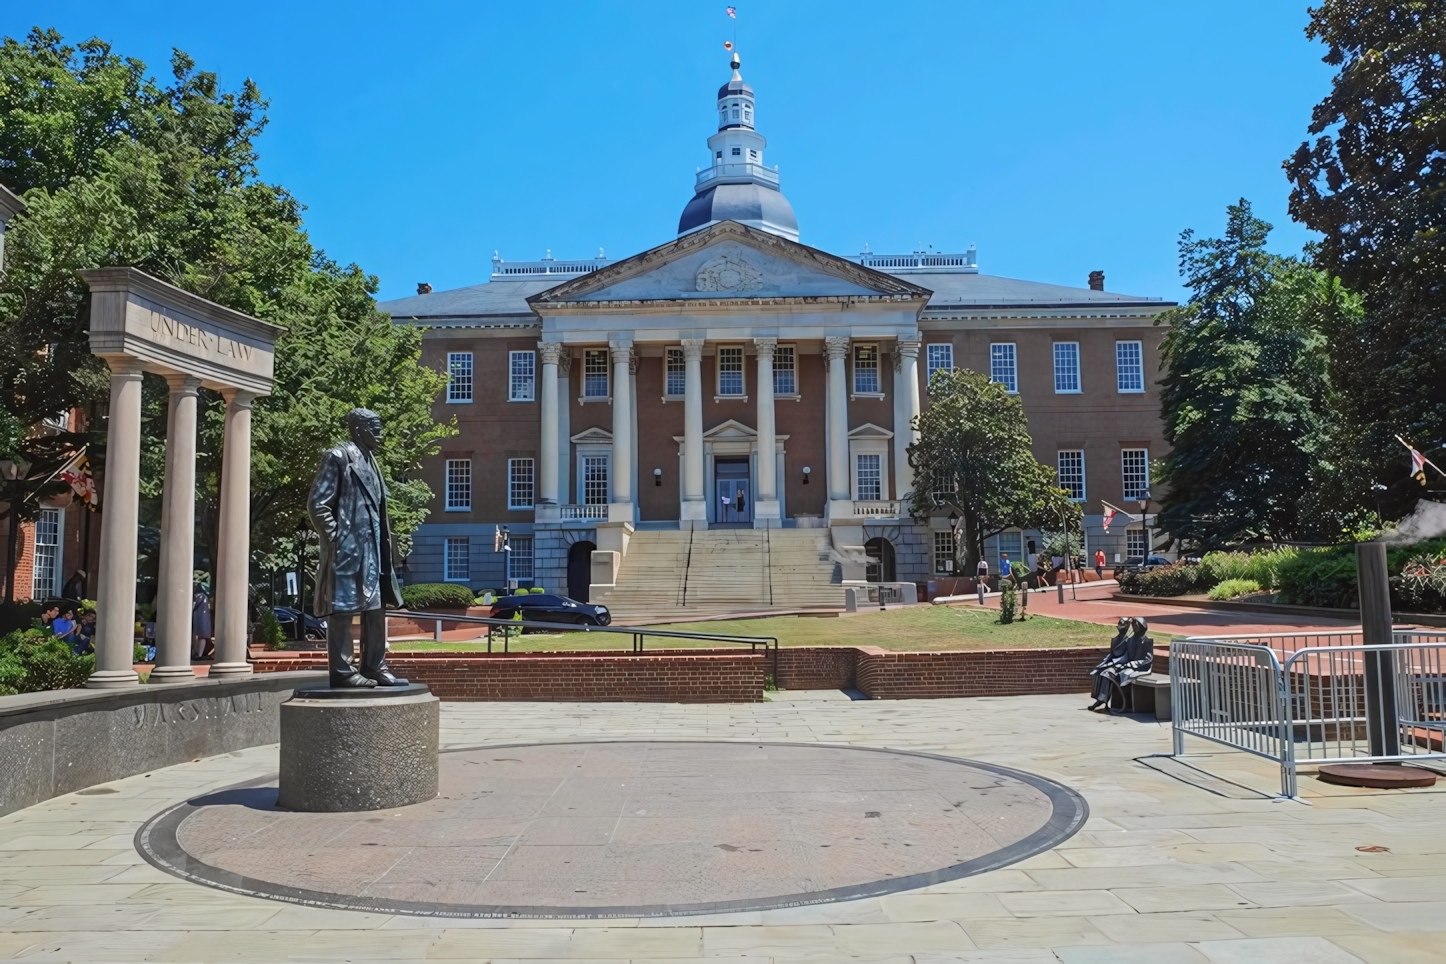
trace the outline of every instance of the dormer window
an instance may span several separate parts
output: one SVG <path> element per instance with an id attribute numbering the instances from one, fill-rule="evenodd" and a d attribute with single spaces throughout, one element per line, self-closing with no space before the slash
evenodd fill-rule
<path id="1" fill-rule="evenodd" d="M 718 150 L 715 155 L 717 159 L 721 159 L 723 156 L 722 150 Z"/>
<path id="2" fill-rule="evenodd" d="M 731 156 L 741 156 L 741 147 L 733 147 L 731 150 Z"/>
<path id="3" fill-rule="evenodd" d="M 750 123 L 752 122 L 752 112 L 749 108 L 745 107 L 743 111 L 743 118 L 745 122 Z"/>
<path id="4" fill-rule="evenodd" d="M 731 112 L 733 121 L 739 120 L 739 111 L 735 106 Z"/>
<path id="5" fill-rule="evenodd" d="M 748 153 L 749 159 L 751 161 L 757 161 L 758 157 L 758 153 L 755 149 L 750 149 Z"/>

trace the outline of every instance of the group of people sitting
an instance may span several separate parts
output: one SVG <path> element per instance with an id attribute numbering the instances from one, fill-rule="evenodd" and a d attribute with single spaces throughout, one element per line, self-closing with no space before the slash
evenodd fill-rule
<path id="1" fill-rule="evenodd" d="M 1151 672 L 1153 663 L 1153 639 L 1146 634 L 1148 626 L 1145 620 L 1139 617 L 1120 617 L 1117 623 L 1117 634 L 1112 638 L 1109 654 L 1090 672 L 1093 678 L 1091 711 L 1123 710 L 1128 706 L 1124 690 L 1132 681 Z"/>
<path id="2" fill-rule="evenodd" d="M 87 611 L 77 620 L 76 615 L 76 608 L 67 602 L 59 601 L 46 604 L 41 617 L 42 626 L 52 632 L 56 637 L 70 646 L 72 651 L 78 655 L 85 653 L 92 647 L 95 630 L 96 617 L 94 611 Z"/>

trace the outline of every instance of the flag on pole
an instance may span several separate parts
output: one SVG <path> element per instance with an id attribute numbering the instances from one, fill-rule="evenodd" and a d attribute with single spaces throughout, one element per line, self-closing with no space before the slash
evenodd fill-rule
<path id="1" fill-rule="evenodd" d="M 1107 507 L 1102 519 L 1104 531 L 1108 532 L 1111 524 L 1117 513 L 1116 512 L 1113 507 Z"/>
<path id="2" fill-rule="evenodd" d="M 1408 449 L 1411 461 L 1410 475 L 1423 485 L 1426 485 L 1426 475 L 1424 471 L 1424 466 L 1429 465 L 1446 477 L 1446 472 L 1444 472 L 1413 446 L 1404 440 L 1400 435 L 1396 435 L 1397 440 Z"/>
<path id="3" fill-rule="evenodd" d="M 724 49 L 728 51 L 732 51 L 734 44 L 730 41 L 725 41 L 723 45 Z"/>
<path id="4" fill-rule="evenodd" d="M 731 18 L 736 19 L 737 15 L 736 12 L 736 8 L 732 6 L 726 7 L 726 12 L 727 16 Z"/>
<path id="5" fill-rule="evenodd" d="M 70 485 L 75 494 L 85 504 L 93 510 L 97 506 L 98 498 L 95 483 L 88 460 L 82 451 L 73 463 L 59 474 L 60 480 Z"/>

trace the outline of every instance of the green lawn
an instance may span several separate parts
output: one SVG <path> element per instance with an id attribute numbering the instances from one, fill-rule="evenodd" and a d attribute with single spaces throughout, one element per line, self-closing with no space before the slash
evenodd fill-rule
<path id="1" fill-rule="evenodd" d="M 1108 645 L 1114 627 L 1045 616 L 1030 616 L 1026 621 L 1000 626 L 997 611 L 931 606 L 830 618 L 786 616 L 766 618 L 688 623 L 647 628 L 722 635 L 775 636 L 783 646 L 873 645 L 892 650 L 927 651 L 1014 648 L 1055 648 Z M 513 641 L 510 650 L 524 652 L 613 649 L 629 649 L 633 643 L 630 634 L 581 633 L 529 636 Z M 393 642 L 393 650 L 476 651 L 477 643 Z M 719 646 L 707 641 L 648 638 L 646 648 L 682 648 Z M 501 651 L 501 639 L 494 641 L 494 650 Z"/>

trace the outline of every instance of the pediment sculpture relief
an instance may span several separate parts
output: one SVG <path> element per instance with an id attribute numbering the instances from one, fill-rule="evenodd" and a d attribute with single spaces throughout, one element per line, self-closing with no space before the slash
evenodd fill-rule
<path id="1" fill-rule="evenodd" d="M 761 271 L 739 258 L 724 254 L 706 262 L 698 271 L 695 278 L 695 287 L 697 291 L 714 291 L 737 292 L 758 290 L 763 287 L 763 276 Z"/>

